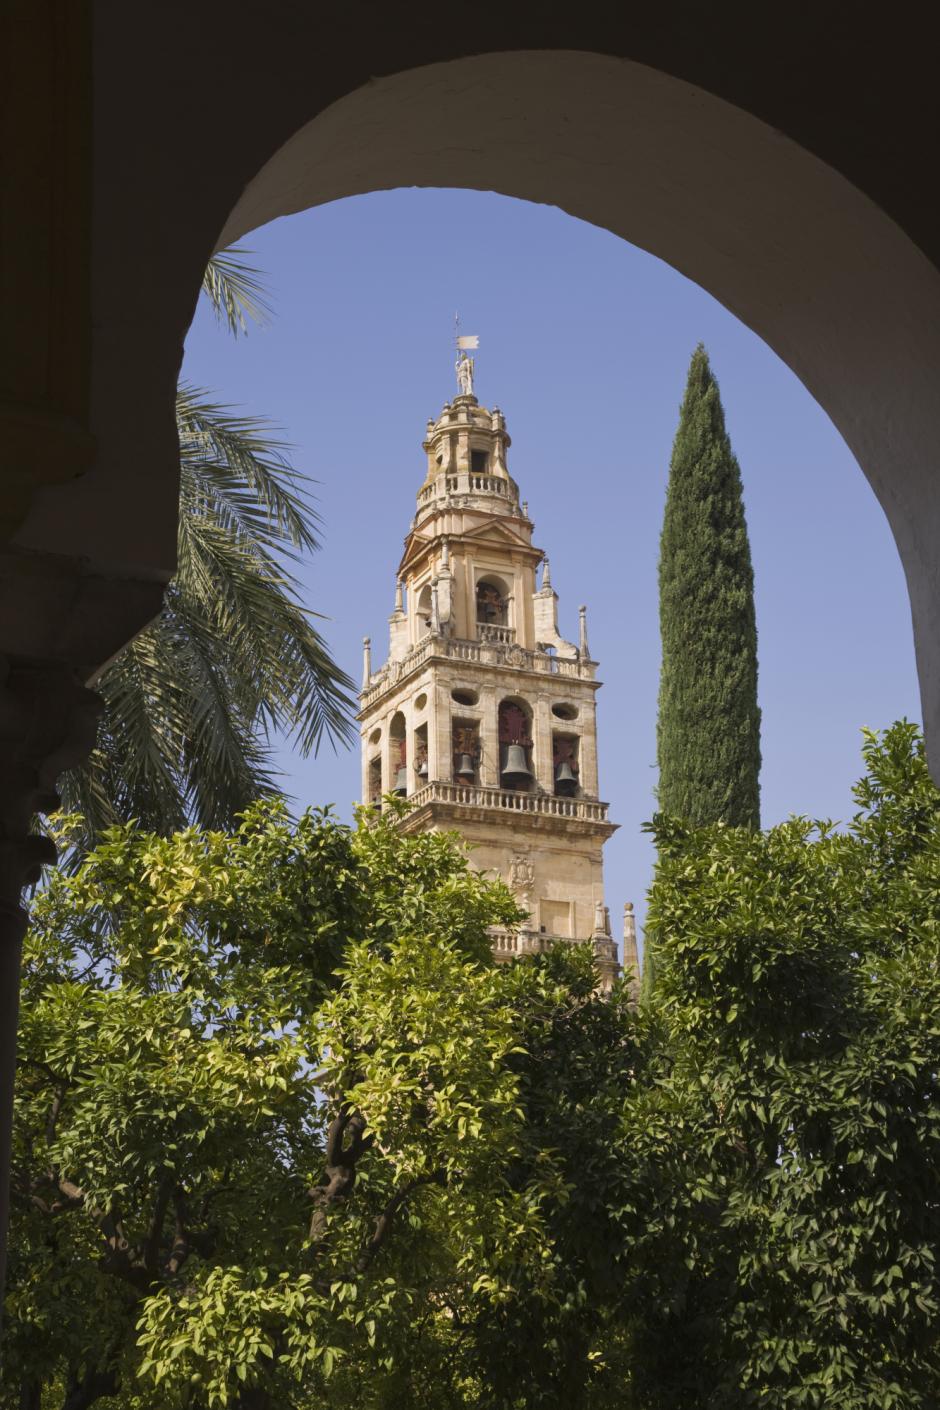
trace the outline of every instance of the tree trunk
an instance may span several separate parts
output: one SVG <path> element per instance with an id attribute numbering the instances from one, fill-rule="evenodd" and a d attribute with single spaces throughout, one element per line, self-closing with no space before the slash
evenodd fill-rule
<path id="1" fill-rule="evenodd" d="M 41 1410 L 42 1390 L 42 1382 L 34 1380 L 24 1380 L 20 1387 L 19 1410 Z"/>
<path id="2" fill-rule="evenodd" d="M 88 1374 L 82 1381 L 70 1381 L 61 1410 L 87 1410 L 99 1399 L 116 1394 L 118 1388 L 118 1380 L 114 1371 L 99 1371 Z"/>

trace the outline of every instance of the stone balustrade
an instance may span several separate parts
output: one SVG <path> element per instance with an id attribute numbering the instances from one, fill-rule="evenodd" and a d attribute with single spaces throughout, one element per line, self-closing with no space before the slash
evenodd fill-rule
<path id="1" fill-rule="evenodd" d="M 516 492 L 513 483 L 508 479 L 501 476 L 467 472 L 459 472 L 437 477 L 419 491 L 417 498 L 419 508 L 423 508 L 438 499 L 454 495 L 493 494 L 511 502 L 515 502 Z"/>
<path id="2" fill-rule="evenodd" d="M 460 806 L 485 808 L 505 812 L 521 813 L 598 822 L 607 822 L 608 803 L 578 798 L 568 798 L 549 794 L 519 791 L 483 785 L 432 781 L 409 796 L 408 801 L 416 808 L 436 802 Z"/>
<path id="3" fill-rule="evenodd" d="M 481 625 L 481 630 L 510 633 L 508 639 L 489 639 L 467 640 L 429 634 L 416 644 L 401 660 L 388 662 L 378 671 L 371 674 L 369 686 L 360 694 L 360 709 L 367 710 L 384 691 L 421 668 L 432 659 L 449 659 L 500 666 L 568 678 L 594 680 L 596 675 L 596 663 L 584 658 L 562 658 L 545 651 L 529 651 L 512 640 L 512 629 Z"/>
<path id="4" fill-rule="evenodd" d="M 478 626 L 478 636 L 481 641 L 507 645 L 515 641 L 515 632 L 512 627 L 505 625 L 480 622 Z"/>
<path id="5" fill-rule="evenodd" d="M 498 960 L 506 960 L 521 955 L 538 954 L 548 950 L 558 942 L 571 945 L 591 943 L 584 940 L 575 940 L 570 937 L 550 934 L 525 928 L 515 930 L 494 926 L 487 929 L 492 942 L 494 957 Z"/>

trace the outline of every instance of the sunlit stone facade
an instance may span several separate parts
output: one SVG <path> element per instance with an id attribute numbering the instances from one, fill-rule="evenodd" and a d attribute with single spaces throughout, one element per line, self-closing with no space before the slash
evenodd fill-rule
<path id="1" fill-rule="evenodd" d="M 602 848 L 615 829 L 599 793 L 595 695 L 600 685 L 588 645 L 585 608 L 580 608 L 578 643 L 565 640 L 558 631 L 558 600 L 543 551 L 532 544 L 533 525 L 506 463 L 510 440 L 501 411 L 485 409 L 470 393 L 458 395 L 425 431 L 426 471 L 400 565 L 387 662 L 373 672 L 370 643 L 366 642 L 359 718 L 362 742 L 362 797 L 375 803 L 387 792 L 407 796 L 413 807 L 402 826 L 408 830 L 455 829 L 468 841 L 474 865 L 503 877 L 530 917 L 518 932 L 493 932 L 496 957 L 537 950 L 554 938 L 593 944 L 603 988 L 620 972 L 604 896 Z M 624 917 L 625 965 L 636 967 L 636 944 L 631 906 Z"/>

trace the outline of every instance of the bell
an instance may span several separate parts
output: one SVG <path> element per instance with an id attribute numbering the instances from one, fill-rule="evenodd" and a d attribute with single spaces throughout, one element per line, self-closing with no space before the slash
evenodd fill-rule
<path id="1" fill-rule="evenodd" d="M 507 750 L 507 755 L 505 764 L 502 770 L 502 778 L 513 787 L 513 781 L 518 779 L 520 783 L 533 776 L 527 764 L 525 748 L 519 744 L 509 744 Z"/>
<path id="2" fill-rule="evenodd" d="M 569 760 L 565 759 L 558 766 L 555 773 L 555 785 L 556 793 L 565 796 L 570 796 L 576 791 L 578 780 L 571 767 Z"/>
<path id="3" fill-rule="evenodd" d="M 457 777 L 473 782 L 475 773 L 472 756 L 468 753 L 462 753 L 459 759 L 459 763 L 456 772 Z"/>
<path id="4" fill-rule="evenodd" d="M 393 792 L 398 796 L 403 797 L 407 795 L 407 791 L 408 773 L 406 765 L 401 765 L 397 772 L 395 785 Z"/>
<path id="5" fill-rule="evenodd" d="M 416 770 L 417 776 L 422 779 L 427 779 L 428 775 L 428 767 L 426 759 L 422 759 Z"/>

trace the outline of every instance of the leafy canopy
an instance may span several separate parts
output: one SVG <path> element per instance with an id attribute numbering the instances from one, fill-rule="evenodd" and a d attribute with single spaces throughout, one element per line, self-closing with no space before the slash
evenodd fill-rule
<path id="1" fill-rule="evenodd" d="M 322 812 L 290 824 L 281 804 L 257 804 L 233 836 L 193 828 L 165 840 L 131 825 L 111 832 L 73 875 L 56 874 L 37 901 L 27 951 L 16 1121 L 15 1202 L 8 1309 L 7 1385 L 56 1410 L 106 1399 L 122 1406 L 314 1405 L 329 1391 L 369 1406 L 522 1403 L 532 1382 L 551 1401 L 550 1368 L 567 1370 L 572 1347 L 582 1376 L 591 1375 L 591 1333 L 580 1322 L 586 1266 L 567 1215 L 553 1236 L 552 1219 L 572 1203 L 577 1166 L 558 1150 L 562 1118 L 549 1094 L 561 1093 L 571 1133 L 594 1125 L 584 1103 L 600 1082 L 615 1093 L 626 1059 L 612 1065 L 605 1034 L 616 1031 L 621 1009 L 596 999 L 590 955 L 560 956 L 514 971 L 494 968 L 486 927 L 520 918 L 507 891 L 472 871 L 454 839 L 434 833 L 406 839 L 394 827 L 395 808 L 350 830 Z M 504 1365 L 505 1330 L 518 1322 L 545 1347 L 537 1364 Z"/>
<path id="2" fill-rule="evenodd" d="M 587 946 L 494 968 L 485 927 L 515 919 L 508 893 L 471 872 L 452 838 L 399 834 L 394 810 L 351 831 L 323 813 L 289 824 L 279 804 L 259 804 L 232 837 L 196 829 L 165 839 L 124 827 L 39 898 L 28 948 L 16 1122 L 15 1209 L 4 1387 L 31 1410 L 77 1410 L 103 1399 L 116 1410 L 226 1406 L 311 1410 L 329 1397 L 380 1410 L 406 1405 L 428 1410 L 750 1410 L 926 1410 L 940 1402 L 937 1257 L 940 1240 L 940 805 L 916 730 L 904 722 L 865 740 L 866 773 L 847 829 L 796 818 L 766 832 L 655 819 L 659 859 L 648 915 L 661 966 L 654 998 L 634 1011 L 623 991 L 599 1001 Z"/>

